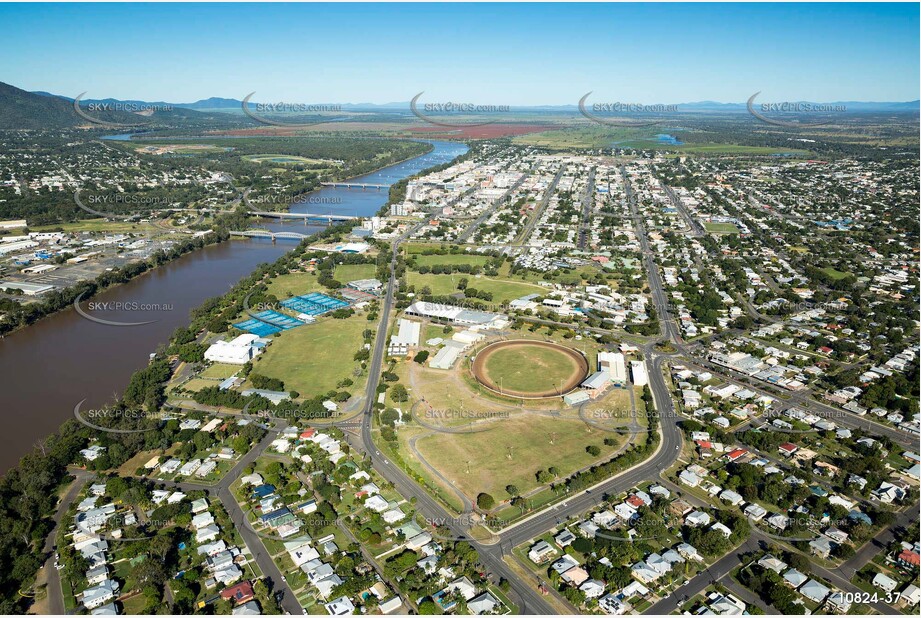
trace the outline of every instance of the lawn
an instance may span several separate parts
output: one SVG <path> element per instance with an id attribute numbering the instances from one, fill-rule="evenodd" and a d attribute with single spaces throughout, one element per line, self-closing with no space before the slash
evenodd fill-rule
<path id="1" fill-rule="evenodd" d="M 505 486 L 515 484 L 521 493 L 525 493 L 537 487 L 536 473 L 551 466 L 557 467 L 563 476 L 609 457 L 616 447 L 604 446 L 603 439 L 612 435 L 588 428 L 582 421 L 568 420 L 535 414 L 518 414 L 495 424 L 495 429 L 478 433 L 458 434 L 437 433 L 419 439 L 415 444 L 422 456 L 452 482 L 454 486 L 473 500 L 481 492 L 489 493 L 498 500 L 509 499 Z M 601 453 L 600 457 L 594 457 L 585 451 L 588 445 L 599 446 Z M 618 444 L 626 438 L 618 437 Z M 406 458 L 412 458 L 412 454 L 406 453 Z"/>
<path id="2" fill-rule="evenodd" d="M 843 272 L 835 269 L 831 267 L 825 267 L 820 269 L 829 277 L 834 280 L 842 279 L 850 273 Z"/>
<path id="3" fill-rule="evenodd" d="M 334 278 L 344 284 L 354 280 L 375 278 L 377 269 L 375 264 L 352 264 L 337 266 L 334 272 Z"/>
<path id="4" fill-rule="evenodd" d="M 281 275 L 270 280 L 267 285 L 268 289 L 268 294 L 273 295 L 280 300 L 286 299 L 291 296 L 303 295 L 315 291 L 321 291 L 325 289 L 317 282 L 318 276 L 314 273 L 288 273 L 290 274 Z"/>
<path id="5" fill-rule="evenodd" d="M 243 157 L 246 160 L 258 163 L 293 164 L 306 164 L 327 163 L 329 162 L 319 159 L 311 159 L 299 156 L 280 154 L 263 154 L 261 155 L 251 155 Z"/>
<path id="6" fill-rule="evenodd" d="M 216 363 L 204 369 L 200 374 L 201 378 L 225 379 L 237 373 L 241 370 L 241 366 L 226 364 Z"/>
<path id="7" fill-rule="evenodd" d="M 734 224 L 730 223 L 704 222 L 703 225 L 708 232 L 719 234 L 739 234 L 739 229 Z"/>
<path id="8" fill-rule="evenodd" d="M 483 266 L 491 259 L 487 256 L 475 254 L 460 254 L 440 255 L 434 254 L 432 255 L 419 255 L 415 256 L 415 262 L 421 266 L 446 265 L 460 265 Z"/>
<path id="9" fill-rule="evenodd" d="M 446 275 L 422 274 L 410 271 L 406 274 L 408 283 L 415 286 L 417 293 L 425 286 L 429 287 L 433 295 L 450 295 L 458 292 L 457 285 L 461 278 L 466 278 L 468 282 L 468 287 L 491 293 L 493 297 L 492 302 L 503 303 L 525 295 L 546 293 L 546 289 L 537 285 L 519 282 L 466 275 L 458 273 Z"/>
<path id="10" fill-rule="evenodd" d="M 292 329 L 275 338 L 266 351 L 257 358 L 253 368 L 256 373 L 283 380 L 287 391 L 295 390 L 307 398 L 336 389 L 336 383 L 349 376 L 357 382 L 352 372 L 358 365 L 353 356 L 363 344 L 362 332 L 369 326 L 363 316 L 354 316 L 345 320 L 323 318 L 314 324 Z M 351 387 L 351 392 L 357 392 L 357 387 Z"/>
<path id="11" fill-rule="evenodd" d="M 290 273 L 273 278 L 267 283 L 268 293 L 281 300 L 294 296 L 303 295 L 314 291 L 329 292 L 326 288 L 318 283 L 318 276 L 314 273 Z M 376 266 L 371 264 L 338 265 L 334 272 L 334 278 L 344 284 L 354 280 L 374 278 L 376 273 Z"/>
<path id="12" fill-rule="evenodd" d="M 151 224 L 110 221 L 106 219 L 88 219 L 75 222 L 36 226 L 31 226 L 27 229 L 34 231 L 50 231 L 61 230 L 65 232 L 94 232 L 117 233 L 165 233 L 160 229 L 155 227 Z"/>
<path id="13" fill-rule="evenodd" d="M 492 351 L 485 362 L 486 376 L 502 388 L 522 392 L 534 392 L 543 391 L 567 381 L 578 368 L 575 362 L 563 352 L 552 348 L 534 345 L 502 348 Z"/>
<path id="14" fill-rule="evenodd" d="M 214 380 L 203 379 L 199 378 L 193 378 L 180 386 L 187 391 L 196 392 L 209 387 L 217 386 L 218 382 Z"/>

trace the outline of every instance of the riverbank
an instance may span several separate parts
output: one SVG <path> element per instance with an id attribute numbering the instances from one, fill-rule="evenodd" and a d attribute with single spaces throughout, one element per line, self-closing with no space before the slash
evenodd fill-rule
<path id="1" fill-rule="evenodd" d="M 88 301 L 103 292 L 136 279 L 183 256 L 211 245 L 226 242 L 230 238 L 227 233 L 213 232 L 201 237 L 188 239 L 177 247 L 172 247 L 166 251 L 162 249 L 148 258 L 127 263 L 116 269 L 102 273 L 92 280 L 79 282 L 75 285 L 48 293 L 42 301 L 20 305 L 20 309 L 6 312 L 0 326 L 0 339 L 38 323 L 62 310 L 72 307 L 79 301 Z M 16 324 L 9 323 L 11 317 L 17 320 Z"/>
<path id="2" fill-rule="evenodd" d="M 186 254 L 129 281 L 96 292 L 93 302 L 118 307 L 98 314 L 110 321 L 144 324 L 128 327 L 114 327 L 89 321 L 73 311 L 58 311 L 0 339 L 0 375 L 7 376 L 4 386 L 4 405 L 0 412 L 8 430 L 0 434 L 0 473 L 5 473 L 33 449 L 33 445 L 54 433 L 72 415 L 75 404 L 86 399 L 84 406 L 102 406 L 123 392 L 134 372 L 147 366 L 150 354 L 165 344 L 177 328 L 189 325 L 189 318 L 205 304 L 221 296 L 262 264 L 273 263 L 298 245 L 292 241 L 249 240 L 217 243 Z M 467 151 L 466 146 L 434 141 L 430 153 L 375 173 L 389 184 L 453 160 Z M 372 216 L 388 201 L 389 193 L 333 190 L 325 194 L 342 196 L 362 216 Z M 298 225 L 271 224 L 266 226 L 280 231 L 295 230 L 312 235 L 327 228 Z"/>

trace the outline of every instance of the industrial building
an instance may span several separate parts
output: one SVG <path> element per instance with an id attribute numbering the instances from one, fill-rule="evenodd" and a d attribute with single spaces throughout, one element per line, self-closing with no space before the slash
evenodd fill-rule
<path id="1" fill-rule="evenodd" d="M 392 356 L 404 356 L 408 353 L 409 347 L 418 347 L 421 329 L 421 323 L 404 319 L 400 319 L 398 333 L 392 336 L 388 348 L 388 354 Z"/>
<path id="2" fill-rule="evenodd" d="M 371 278 L 373 279 L 364 279 L 351 281 L 347 283 L 347 287 L 363 292 L 371 294 L 379 294 L 382 288 L 382 284 L 379 280 Z"/>
<path id="3" fill-rule="evenodd" d="M 224 341 L 218 341 L 211 345 L 204 353 L 205 359 L 212 362 L 243 365 L 251 360 L 263 350 L 264 342 L 255 334 L 243 334 L 228 342 Z"/>
<path id="4" fill-rule="evenodd" d="M 455 306 L 443 304 L 424 302 L 415 302 L 406 309 L 405 314 L 443 320 L 459 325 L 477 327 L 483 329 L 501 329 L 508 325 L 508 318 L 501 314 L 475 310 L 469 310 Z"/>
<path id="5" fill-rule="evenodd" d="M 633 383 L 637 386 L 646 386 L 649 382 L 647 370 L 644 361 L 631 361 L 631 368 Z"/>
<path id="6" fill-rule="evenodd" d="M 429 363 L 430 367 L 438 369 L 450 369 L 459 356 L 468 346 L 460 342 L 451 340 L 446 342 L 444 346 Z"/>
<path id="7" fill-rule="evenodd" d="M 25 296 L 38 296 L 54 289 L 54 286 L 50 285 L 13 281 L 0 281 L 0 290 L 6 290 L 10 289 L 22 291 Z"/>
<path id="8" fill-rule="evenodd" d="M 611 382 L 616 386 L 622 387 L 626 385 L 627 380 L 626 365 L 625 359 L 623 354 L 619 352 L 614 353 L 610 352 L 599 352 L 598 357 L 599 369 L 609 373 Z"/>

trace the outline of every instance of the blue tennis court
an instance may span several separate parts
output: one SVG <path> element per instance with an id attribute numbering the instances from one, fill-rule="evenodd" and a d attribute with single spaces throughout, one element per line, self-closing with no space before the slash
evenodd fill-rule
<path id="1" fill-rule="evenodd" d="M 304 325 L 302 322 L 294 318 L 278 312 L 270 310 L 264 311 L 252 314 L 253 318 L 234 325 L 237 328 L 261 336 L 265 336 L 293 328 Z"/>
<path id="2" fill-rule="evenodd" d="M 250 319 L 240 323 L 232 324 L 236 328 L 263 337 L 280 332 L 282 329 L 267 323 L 254 319 Z"/>
<path id="3" fill-rule="evenodd" d="M 264 311 L 252 314 L 254 318 L 256 318 L 263 322 L 267 322 L 284 330 L 302 326 L 304 323 L 290 316 L 271 310 L 266 310 Z"/>
<path id="4" fill-rule="evenodd" d="M 348 306 L 348 302 L 319 293 L 315 292 L 303 296 L 299 296 L 284 300 L 280 303 L 283 307 L 312 316 L 316 316 Z"/>

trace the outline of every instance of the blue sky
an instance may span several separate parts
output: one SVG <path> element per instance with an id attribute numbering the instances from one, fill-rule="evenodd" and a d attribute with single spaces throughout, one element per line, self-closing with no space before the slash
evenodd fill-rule
<path id="1" fill-rule="evenodd" d="M 382 103 L 407 100 L 425 90 L 424 100 L 518 105 L 573 104 L 590 90 L 593 102 L 672 103 L 699 101 L 742 102 L 759 90 L 764 101 L 905 101 L 919 98 L 919 4 L 820 4 L 504 4 L 338 4 L 334 5 L 198 4 L 0 5 L 0 80 L 28 90 L 46 90 L 71 97 L 87 90 L 87 97 L 189 102 L 211 96 L 240 98 L 256 90 L 255 101 Z"/>

